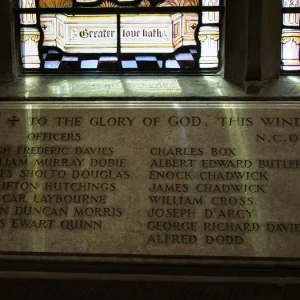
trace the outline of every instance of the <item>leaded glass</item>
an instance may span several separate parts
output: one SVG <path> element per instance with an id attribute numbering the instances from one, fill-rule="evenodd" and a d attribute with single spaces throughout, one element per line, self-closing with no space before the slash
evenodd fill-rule
<path id="1" fill-rule="evenodd" d="M 160 73 L 172 71 L 189 72 L 204 70 L 218 71 L 220 60 L 220 31 L 222 4 L 221 0 L 97 0 L 19 0 L 20 40 L 21 66 L 26 70 L 37 70 L 57 72 L 80 72 L 84 71 L 111 72 L 135 71 L 140 72 L 156 72 Z"/>
<path id="2" fill-rule="evenodd" d="M 300 9 L 297 13 L 297 11 L 284 12 L 282 19 L 283 25 L 281 41 L 282 68 L 282 70 L 287 71 L 300 71 L 300 56 L 299 58 L 300 50 L 299 46 L 300 44 L 300 30 L 299 25 Z M 282 3 L 283 8 L 300 8 L 300 0 L 283 0 Z"/>

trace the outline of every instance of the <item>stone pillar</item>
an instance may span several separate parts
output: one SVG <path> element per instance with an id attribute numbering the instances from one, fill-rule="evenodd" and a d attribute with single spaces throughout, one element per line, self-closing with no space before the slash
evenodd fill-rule
<path id="1" fill-rule="evenodd" d="M 258 92 L 261 85 L 265 82 L 278 78 L 280 69 L 280 57 L 281 25 L 281 0 L 226 0 L 226 14 L 224 36 L 224 50 L 223 54 L 224 62 L 224 78 L 234 83 L 242 85 L 249 92 Z"/>
<path id="2" fill-rule="evenodd" d="M 281 0 L 262 0 L 262 18 L 263 24 L 261 32 L 261 60 L 262 64 L 261 73 L 261 80 L 271 80 L 279 77 L 281 56 Z M 276 45 L 276 47 L 270 47 L 270 45 Z"/>
<path id="3" fill-rule="evenodd" d="M 0 52 L 0 82 L 9 81 L 14 79 L 16 75 L 16 71 L 15 48 L 14 39 L 11 38 L 15 36 L 14 27 L 14 19 L 12 15 L 11 2 L 8 0 L 2 0 L 0 3 L 0 10 L 1 14 L 0 23 L 0 39 L 1 43 Z"/>

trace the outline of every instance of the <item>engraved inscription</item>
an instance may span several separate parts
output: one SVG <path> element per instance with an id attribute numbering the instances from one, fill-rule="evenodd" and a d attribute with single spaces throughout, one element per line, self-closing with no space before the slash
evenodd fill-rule
<path id="1" fill-rule="evenodd" d="M 246 105 L 233 109 L 204 107 L 200 109 L 131 109 L 74 108 L 68 109 L 36 108 L 29 109 L 16 106 L 0 109 L 0 120 L 4 129 L 0 134 L 0 251 L 72 253 L 171 255 L 266 257 L 300 257 L 300 219 L 298 213 L 300 208 L 298 178 L 300 170 L 299 149 L 300 125 L 299 108 L 291 109 L 259 108 L 247 109 Z"/>

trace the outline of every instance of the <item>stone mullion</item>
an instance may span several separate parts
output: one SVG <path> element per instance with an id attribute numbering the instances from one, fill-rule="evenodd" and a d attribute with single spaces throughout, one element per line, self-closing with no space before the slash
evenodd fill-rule
<path id="1" fill-rule="evenodd" d="M 248 92 L 258 92 L 261 85 L 265 82 L 275 79 L 279 76 L 280 66 L 280 46 L 281 24 L 281 0 L 226 0 L 226 7 L 225 41 L 224 58 L 225 63 L 224 68 L 224 78 L 230 81 L 245 87 Z"/>
<path id="2" fill-rule="evenodd" d="M 0 10 L 1 14 L 0 23 L 1 30 L 0 31 L 0 36 L 1 44 L 6 46 L 0 47 L 0 82 L 12 80 L 16 75 L 17 71 L 14 53 L 15 53 L 15 47 L 14 43 L 15 41 L 14 24 L 13 19 L 14 21 L 12 10 L 12 3 L 8 0 L 2 0 L 0 3 Z"/>

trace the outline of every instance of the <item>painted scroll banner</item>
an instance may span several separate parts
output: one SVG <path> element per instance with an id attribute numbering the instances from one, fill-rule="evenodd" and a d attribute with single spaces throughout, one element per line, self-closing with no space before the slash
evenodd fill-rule
<path id="1" fill-rule="evenodd" d="M 195 31 L 198 21 L 198 16 L 194 13 L 172 13 L 168 14 L 149 14 L 145 15 L 139 14 L 121 15 L 120 26 L 120 35 L 121 51 L 125 53 L 172 53 L 177 49 L 182 46 L 196 45 L 195 36 Z M 57 47 L 67 53 L 117 53 L 117 15 L 75 15 L 53 14 L 53 15 L 41 15 L 41 25 L 44 35 L 43 46 L 52 46 Z"/>

